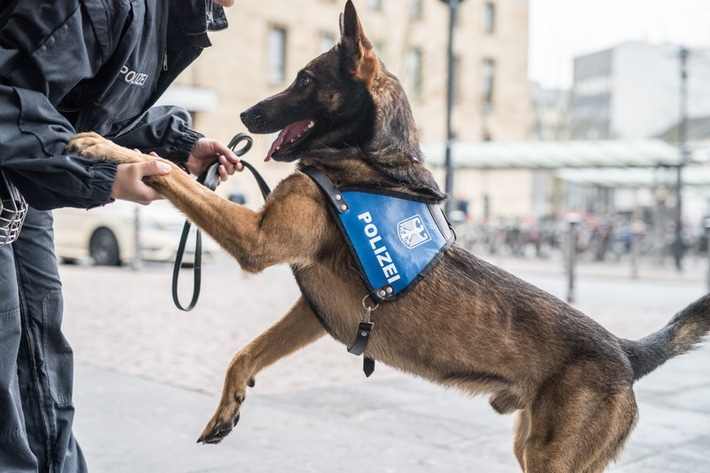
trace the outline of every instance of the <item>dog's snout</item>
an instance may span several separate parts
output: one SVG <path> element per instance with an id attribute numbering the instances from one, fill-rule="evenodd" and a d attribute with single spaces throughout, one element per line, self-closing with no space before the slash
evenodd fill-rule
<path id="1" fill-rule="evenodd" d="M 242 122 L 251 133 L 271 133 L 278 130 L 269 118 L 269 115 L 261 103 L 259 103 L 242 112 L 240 118 Z"/>
<path id="2" fill-rule="evenodd" d="M 254 114 L 253 113 L 253 108 L 255 107 L 251 107 L 240 114 L 240 119 L 244 125 L 248 127 L 251 120 Z"/>

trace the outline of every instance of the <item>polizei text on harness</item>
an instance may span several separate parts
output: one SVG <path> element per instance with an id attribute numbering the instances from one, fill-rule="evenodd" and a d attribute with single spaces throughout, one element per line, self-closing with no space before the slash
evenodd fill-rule
<path id="1" fill-rule="evenodd" d="M 365 212 L 358 215 L 358 219 L 365 223 L 363 230 L 368 239 L 369 245 L 390 285 L 401 278 L 399 271 L 394 263 L 386 245 L 383 243 L 377 227 L 373 222 L 370 212 Z"/>

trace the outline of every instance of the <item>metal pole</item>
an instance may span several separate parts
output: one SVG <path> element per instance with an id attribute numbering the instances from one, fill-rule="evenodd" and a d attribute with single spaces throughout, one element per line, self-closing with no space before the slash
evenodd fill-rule
<path id="1" fill-rule="evenodd" d="M 445 205 L 445 209 L 447 216 L 451 214 L 453 201 L 453 169 L 451 152 L 453 138 L 452 127 L 452 113 L 454 94 L 454 67 L 455 63 L 454 56 L 454 31 L 456 23 L 457 10 L 461 0 L 442 0 L 449 4 L 449 25 L 447 55 L 447 93 L 446 116 L 446 137 L 445 160 L 445 192 L 449 197 Z"/>
<path id="2" fill-rule="evenodd" d="M 631 279 L 638 279 L 638 257 L 640 234 L 636 229 L 632 229 L 631 238 Z"/>
<path id="3" fill-rule="evenodd" d="M 569 220 L 568 235 L 567 261 L 568 285 L 567 302 L 571 304 L 575 302 L 575 279 L 576 277 L 575 270 L 577 251 L 577 227 L 578 219 L 573 217 Z"/>
<path id="4" fill-rule="evenodd" d="M 134 211 L 134 253 L 131 265 L 132 270 L 138 270 L 142 268 L 141 248 L 140 237 L 140 207 L 136 205 Z"/>
<path id="5" fill-rule="evenodd" d="M 680 156 L 680 160 L 677 167 L 676 200 L 676 209 L 675 238 L 673 250 L 676 268 L 679 272 L 683 270 L 682 262 L 684 250 L 682 212 L 682 193 L 683 183 L 682 174 L 688 158 L 687 141 L 687 61 L 689 54 L 689 50 L 682 46 L 679 53 L 680 65 L 680 117 L 678 129 L 678 137 Z"/>

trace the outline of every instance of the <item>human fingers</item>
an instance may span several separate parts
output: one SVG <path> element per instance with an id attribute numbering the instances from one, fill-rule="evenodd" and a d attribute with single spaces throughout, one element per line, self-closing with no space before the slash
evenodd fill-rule
<path id="1" fill-rule="evenodd" d="M 230 174 L 229 172 L 224 165 L 220 164 L 218 167 L 218 172 L 220 177 L 220 181 L 223 182 L 227 181 L 228 177 Z"/>
<path id="2" fill-rule="evenodd" d="M 170 172 L 171 168 L 168 164 L 157 161 L 151 161 L 147 162 L 130 164 L 122 164 L 117 167 L 116 177 L 112 189 L 111 196 L 115 199 L 125 200 L 134 202 L 145 205 L 151 202 L 162 198 L 159 193 L 142 181 L 143 177 L 159 175 L 164 175 Z"/>
<path id="3" fill-rule="evenodd" d="M 227 175 L 233 175 L 237 171 L 242 171 L 244 167 L 240 161 L 236 163 L 232 161 L 227 157 L 222 155 L 218 158 L 220 165 L 220 171 L 225 171 Z"/>
<path id="4" fill-rule="evenodd" d="M 161 161 L 155 160 L 153 161 L 148 161 L 138 164 L 141 166 L 140 170 L 143 174 L 142 173 L 142 177 L 151 176 L 155 176 L 164 175 L 170 173 L 172 169 L 171 165 Z"/>
<path id="5" fill-rule="evenodd" d="M 238 170 L 244 169 L 242 165 L 241 165 L 239 157 L 235 155 L 233 151 L 222 143 L 218 141 L 214 140 L 212 144 L 214 152 L 220 156 L 220 161 L 222 157 L 223 157 L 232 164 L 236 165 Z"/>
<path id="6" fill-rule="evenodd" d="M 171 172 L 173 168 L 168 164 L 157 160 L 140 163 L 140 167 L 139 171 L 141 175 L 140 179 L 136 183 L 136 187 L 135 187 L 140 199 L 135 201 L 143 205 L 147 205 L 153 201 L 163 199 L 163 197 L 154 189 L 143 182 L 142 177 L 166 175 Z"/>

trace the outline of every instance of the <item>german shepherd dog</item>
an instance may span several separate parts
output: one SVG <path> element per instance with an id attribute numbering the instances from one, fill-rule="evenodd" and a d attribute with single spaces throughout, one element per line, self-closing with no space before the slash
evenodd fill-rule
<path id="1" fill-rule="evenodd" d="M 246 271 L 257 273 L 272 265 L 289 264 L 303 293 L 284 317 L 238 352 L 228 368 L 220 402 L 197 442 L 218 443 L 236 426 L 247 390 L 262 369 L 327 334 L 349 346 L 363 317 L 363 296 L 369 294 L 354 268 L 354 261 L 329 210 L 325 195 L 309 176 L 299 171 L 306 165 L 320 169 L 338 186 L 373 186 L 444 201 L 445 197 L 424 165 L 411 110 L 400 83 L 381 63 L 364 33 L 352 2 L 348 0 L 340 19 L 341 38 L 338 44 L 306 65 L 288 88 L 241 113 L 241 120 L 252 133 L 266 134 L 281 131 L 266 158 L 284 162 L 298 161 L 299 169 L 279 183 L 258 212 L 230 202 L 200 185 L 177 167 L 168 175 L 146 178 L 149 183 L 224 247 Z M 469 394 L 489 394 L 492 407 L 499 413 L 518 413 L 513 450 L 524 473 L 599 473 L 619 455 L 638 418 L 633 383 L 672 357 L 688 351 L 701 342 L 710 329 L 710 294 L 678 313 L 665 327 L 637 342 L 618 338 L 577 310 L 549 294 L 453 245 L 434 269 L 407 295 L 383 304 L 372 314 L 375 325 L 365 356 L 398 369 Z M 122 164 L 158 158 L 120 147 L 93 133 L 82 133 L 68 147 L 92 159 Z"/>

